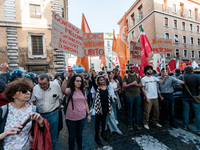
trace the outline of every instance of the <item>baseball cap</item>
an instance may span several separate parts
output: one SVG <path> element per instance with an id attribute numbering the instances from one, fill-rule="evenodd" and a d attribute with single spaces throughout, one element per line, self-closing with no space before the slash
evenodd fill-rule
<path id="1" fill-rule="evenodd" d="M 68 72 L 73 71 L 72 68 L 68 68 Z"/>

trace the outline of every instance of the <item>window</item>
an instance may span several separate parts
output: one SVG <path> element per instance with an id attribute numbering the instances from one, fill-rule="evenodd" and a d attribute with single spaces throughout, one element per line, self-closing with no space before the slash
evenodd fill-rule
<path id="1" fill-rule="evenodd" d="M 198 14 L 198 8 L 195 8 L 195 21 L 199 21 Z"/>
<path id="2" fill-rule="evenodd" d="M 127 32 L 129 30 L 128 19 L 126 21 L 127 28 Z"/>
<path id="3" fill-rule="evenodd" d="M 165 39 L 169 39 L 169 33 L 165 33 Z"/>
<path id="4" fill-rule="evenodd" d="M 135 33 L 136 32 L 132 31 L 132 39 L 135 38 Z"/>
<path id="5" fill-rule="evenodd" d="M 164 25 L 168 27 L 169 26 L 168 22 L 168 18 L 166 16 L 164 19 Z"/>
<path id="6" fill-rule="evenodd" d="M 190 39 L 190 44 L 193 45 L 194 44 L 194 40 L 192 36 Z"/>
<path id="7" fill-rule="evenodd" d="M 94 63 L 91 63 L 91 68 L 94 69 Z"/>
<path id="8" fill-rule="evenodd" d="M 193 49 L 191 52 L 191 58 L 195 58 L 195 53 Z"/>
<path id="9" fill-rule="evenodd" d="M 131 16 L 131 26 L 135 26 L 135 21 L 134 12 Z"/>
<path id="10" fill-rule="evenodd" d="M 167 5 L 167 0 L 164 0 L 164 4 L 162 5 L 163 9 L 164 12 L 168 12 Z"/>
<path id="11" fill-rule="evenodd" d="M 194 25 L 190 24 L 189 28 L 192 33 L 193 30 L 193 26 Z"/>
<path id="12" fill-rule="evenodd" d="M 199 33 L 199 25 L 197 25 L 197 33 Z"/>
<path id="13" fill-rule="evenodd" d="M 110 52 L 110 48 L 108 48 L 108 52 Z"/>
<path id="14" fill-rule="evenodd" d="M 186 44 L 187 43 L 186 38 L 186 36 L 183 36 L 183 44 Z"/>
<path id="15" fill-rule="evenodd" d="M 175 56 L 177 59 L 178 57 L 179 59 L 180 53 L 179 49 L 175 49 Z"/>
<path id="16" fill-rule="evenodd" d="M 140 33 L 142 25 L 140 25 L 139 28 L 139 33 Z"/>
<path id="17" fill-rule="evenodd" d="M 166 56 L 166 58 L 171 58 L 171 53 L 167 53 Z"/>
<path id="18" fill-rule="evenodd" d="M 189 17 L 192 17 L 192 12 L 193 11 L 189 10 Z"/>
<path id="19" fill-rule="evenodd" d="M 200 38 L 197 38 L 197 45 L 200 46 Z"/>
<path id="20" fill-rule="evenodd" d="M 30 4 L 30 17 L 33 18 L 41 18 L 41 10 L 40 5 L 34 5 Z"/>
<path id="21" fill-rule="evenodd" d="M 186 27 L 185 22 L 182 22 L 182 30 L 186 30 Z"/>
<path id="22" fill-rule="evenodd" d="M 180 9 L 181 7 L 180 12 L 180 16 L 183 17 L 185 16 L 184 11 L 184 3 L 180 3 Z"/>
<path id="23" fill-rule="evenodd" d="M 126 42 L 128 43 L 128 35 L 126 38 Z"/>
<path id="24" fill-rule="evenodd" d="M 200 58 L 200 51 L 198 51 L 198 58 Z"/>
<path id="25" fill-rule="evenodd" d="M 45 43 L 46 41 L 46 37 L 45 33 L 39 33 L 27 32 L 28 42 L 28 56 L 30 59 L 34 59 L 38 58 L 45 59 L 47 56 Z"/>
<path id="26" fill-rule="evenodd" d="M 43 43 L 42 36 L 33 36 L 32 34 L 31 38 L 32 44 L 31 43 L 32 47 L 32 55 L 43 55 Z"/>
<path id="27" fill-rule="evenodd" d="M 174 37 L 174 42 L 177 43 L 179 42 L 178 35 L 176 33 Z"/>
<path id="28" fill-rule="evenodd" d="M 183 50 L 183 57 L 186 58 L 187 58 L 187 50 Z"/>
<path id="29" fill-rule="evenodd" d="M 173 13 L 176 13 L 176 4 L 173 4 Z"/>
<path id="30" fill-rule="evenodd" d="M 142 6 L 141 4 L 139 8 L 138 6 L 138 21 L 141 21 L 143 19 L 143 15 Z"/>
<path id="31" fill-rule="evenodd" d="M 174 20 L 174 28 L 178 28 L 177 21 L 178 20 Z"/>
<path id="32" fill-rule="evenodd" d="M 107 41 L 107 46 L 110 47 L 110 41 Z"/>
<path id="33" fill-rule="evenodd" d="M 111 69 L 111 63 L 109 63 L 109 69 Z"/>

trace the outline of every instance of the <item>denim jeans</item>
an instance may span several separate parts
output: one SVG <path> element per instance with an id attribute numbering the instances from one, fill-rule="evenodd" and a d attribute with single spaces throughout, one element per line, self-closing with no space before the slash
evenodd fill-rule
<path id="1" fill-rule="evenodd" d="M 162 122 L 164 123 L 168 118 L 168 116 L 170 120 L 169 120 L 171 124 L 174 124 L 174 111 L 175 101 L 174 97 L 172 93 L 166 94 L 161 93 L 161 94 L 164 99 L 161 103 L 161 109 L 162 113 L 161 111 L 162 117 Z"/>
<path id="2" fill-rule="evenodd" d="M 114 113 L 115 119 L 115 120 L 119 120 L 117 118 L 117 107 L 116 109 L 117 104 L 117 100 L 116 98 L 114 103 L 112 103 L 112 108 Z"/>
<path id="3" fill-rule="evenodd" d="M 76 121 L 74 121 L 66 119 L 66 123 L 68 128 L 69 136 L 69 150 L 74 150 L 75 148 L 75 137 L 77 142 L 78 148 L 78 150 L 82 150 L 82 134 L 85 123 L 86 118 Z"/>
<path id="4" fill-rule="evenodd" d="M 48 114 L 46 114 L 40 115 L 44 118 L 47 119 L 48 123 L 49 121 L 50 127 L 50 133 L 52 142 L 52 146 L 53 150 L 56 150 L 56 146 L 58 131 L 59 117 L 59 113 L 57 109 L 56 111 L 54 111 Z"/>
<path id="5" fill-rule="evenodd" d="M 182 98 L 183 102 L 183 120 L 184 126 L 188 126 L 189 120 L 190 105 L 191 103 L 195 114 L 195 118 L 197 131 L 200 131 L 200 104 L 195 103 L 193 99 L 194 98 Z"/>
<path id="6" fill-rule="evenodd" d="M 137 125 L 141 124 L 140 123 L 139 114 L 141 101 L 141 97 L 140 96 L 138 97 L 127 97 L 126 95 L 127 109 L 127 117 L 129 126 L 131 124 L 133 124 L 132 111 L 134 105 L 134 115 L 136 122 Z"/>

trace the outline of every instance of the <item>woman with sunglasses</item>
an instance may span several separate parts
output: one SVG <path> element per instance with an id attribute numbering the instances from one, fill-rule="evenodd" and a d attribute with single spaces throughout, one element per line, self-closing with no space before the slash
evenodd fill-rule
<path id="1" fill-rule="evenodd" d="M 32 104 L 28 102 L 27 102 L 30 98 L 31 93 L 33 86 L 31 82 L 24 79 L 18 79 L 8 84 L 5 90 L 4 96 L 9 100 L 12 101 L 6 106 L 2 106 L 0 109 L 0 150 L 3 149 L 19 149 L 24 150 L 31 149 L 31 147 L 30 143 L 33 139 L 34 120 L 37 120 L 39 127 L 39 128 L 42 132 L 44 129 L 44 121 L 40 114 L 39 114 L 33 111 L 37 109 Z M 26 124 L 24 123 L 27 122 Z"/>
<path id="2" fill-rule="evenodd" d="M 89 109 L 87 101 L 87 97 L 86 93 L 84 89 L 84 82 L 83 78 L 79 75 L 75 75 L 70 78 L 69 84 L 68 87 L 70 88 L 66 88 L 67 86 L 67 80 L 69 76 L 68 72 L 65 72 L 64 75 L 65 80 L 63 82 L 61 89 L 62 93 L 66 95 L 66 123 L 68 128 L 69 136 L 69 150 L 74 150 L 75 148 L 75 139 L 76 139 L 78 147 L 78 150 L 82 150 L 82 134 L 85 123 L 86 117 L 86 113 L 88 114 L 87 119 L 88 122 L 92 121 L 91 120 Z"/>

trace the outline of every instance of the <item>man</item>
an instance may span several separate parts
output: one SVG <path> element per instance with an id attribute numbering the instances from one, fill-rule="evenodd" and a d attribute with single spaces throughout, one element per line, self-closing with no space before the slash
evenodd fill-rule
<path id="1" fill-rule="evenodd" d="M 127 106 L 127 110 L 128 128 L 129 130 L 133 130 L 133 121 L 132 114 L 133 104 L 134 106 L 134 111 L 135 121 L 135 126 L 136 126 L 138 130 L 139 130 L 143 129 L 139 126 L 140 122 L 139 117 L 139 112 L 141 100 L 140 94 L 139 87 L 143 86 L 142 85 L 139 75 L 138 76 L 135 72 L 135 69 L 133 65 L 131 63 L 128 67 L 129 74 L 128 72 L 128 74 L 124 76 L 123 81 L 123 86 L 125 89 L 125 93 Z"/>
<path id="2" fill-rule="evenodd" d="M 57 73 L 54 78 L 53 82 L 57 83 L 57 84 L 61 85 L 60 78 L 60 74 Z"/>
<path id="3" fill-rule="evenodd" d="M 43 74 L 39 76 L 38 80 L 39 84 L 34 87 L 31 99 L 30 101 L 32 102 L 36 102 L 36 105 L 38 109 L 38 111 L 41 115 L 43 118 L 47 119 L 50 125 L 50 131 L 52 142 L 52 144 L 53 150 L 56 150 L 56 146 L 58 130 L 59 116 L 58 108 L 59 109 L 60 109 L 62 101 L 62 95 L 60 86 L 56 83 L 52 82 L 50 82 L 47 74 Z"/>
<path id="4" fill-rule="evenodd" d="M 144 128 L 148 130 L 149 129 L 150 129 L 148 125 L 149 120 L 149 116 L 152 108 L 152 117 L 153 125 L 158 126 L 156 127 L 161 127 L 163 126 L 158 123 L 159 121 L 159 109 L 158 96 L 157 83 L 162 84 L 164 84 L 166 80 L 166 76 L 167 74 L 165 72 L 164 78 L 162 81 L 153 76 L 152 75 L 153 71 L 153 67 L 149 65 L 146 65 L 144 69 L 145 77 L 141 79 L 142 83 L 142 91 L 144 95 L 146 100 L 144 101 L 143 116 L 143 120 Z"/>
<path id="5" fill-rule="evenodd" d="M 102 66 L 102 71 L 105 72 L 107 72 L 107 66 L 103 67 Z"/>
<path id="6" fill-rule="evenodd" d="M 200 137 L 200 104 L 195 103 L 193 98 L 192 97 L 193 96 L 197 96 L 199 95 L 200 83 L 200 77 L 194 74 L 193 73 L 193 67 L 191 66 L 186 66 L 184 69 L 185 73 L 182 77 L 181 75 L 180 78 L 182 81 L 184 76 L 184 79 L 185 85 L 182 85 L 182 91 L 183 109 L 183 116 L 184 130 L 189 130 L 189 124 L 188 126 L 189 120 L 190 105 L 192 105 L 195 114 L 197 133 Z M 189 93 L 185 86 L 186 84 L 190 91 L 192 95 L 192 96 Z"/>
<path id="7" fill-rule="evenodd" d="M 172 127 L 177 128 L 177 127 L 174 120 L 174 110 L 175 100 L 173 94 L 174 90 L 173 88 L 173 84 L 184 84 L 184 82 L 175 78 L 171 76 L 168 76 L 167 75 L 165 84 L 158 84 L 159 89 L 159 93 L 161 93 L 160 97 L 161 101 L 162 121 L 162 126 L 165 126 L 165 123 L 168 118 L 168 114 L 169 114 L 170 124 Z M 165 78 L 166 72 L 168 75 L 168 71 L 167 69 L 165 74 L 165 70 L 164 67 L 161 71 L 161 77 L 160 77 L 157 79 L 162 80 Z"/>
<path id="8" fill-rule="evenodd" d="M 114 77 L 114 78 L 118 80 L 121 88 L 122 90 L 122 78 L 119 74 L 118 76 L 118 68 L 117 67 L 113 69 Z"/>
<path id="9" fill-rule="evenodd" d="M 156 70 L 153 70 L 153 75 L 154 77 L 158 77 L 157 72 Z"/>

